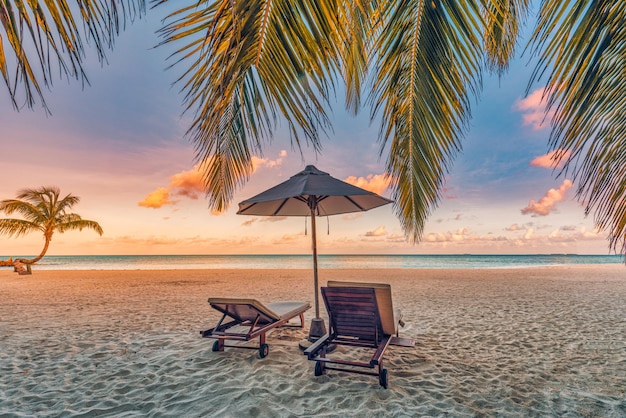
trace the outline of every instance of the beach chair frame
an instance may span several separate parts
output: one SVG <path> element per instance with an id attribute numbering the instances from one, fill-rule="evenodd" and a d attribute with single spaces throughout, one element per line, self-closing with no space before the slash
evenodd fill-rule
<path id="1" fill-rule="evenodd" d="M 329 329 L 328 334 L 321 338 L 305 351 L 308 359 L 315 362 L 315 376 L 320 376 L 328 370 L 333 370 L 374 376 L 378 377 L 380 385 L 386 389 L 388 385 L 388 371 L 384 367 L 383 357 L 388 347 L 393 344 L 408 346 L 414 346 L 414 340 L 398 337 L 397 327 L 395 327 L 395 337 L 387 327 L 387 334 L 381 318 L 375 287 L 367 287 L 363 284 L 356 286 L 342 286 L 335 282 L 332 286 L 320 288 L 329 318 Z M 366 362 L 341 359 L 335 356 L 328 356 L 337 344 L 374 350 L 370 360 Z"/>
<path id="2" fill-rule="evenodd" d="M 274 312 L 268 307 L 253 299 L 227 299 L 209 298 L 209 305 L 223 314 L 215 327 L 200 332 L 203 338 L 211 338 L 216 339 L 212 347 L 213 352 L 224 351 L 225 347 L 249 349 L 258 349 L 261 358 L 265 358 L 269 353 L 269 346 L 266 342 L 266 334 L 272 329 L 283 326 L 304 328 L 304 312 L 310 308 L 310 304 L 302 303 L 300 307 L 290 312 L 286 315 L 281 315 Z M 259 346 L 253 346 L 226 344 L 226 340 L 239 341 L 249 341 L 259 337 Z M 254 312 L 255 317 L 243 317 L 237 314 L 237 308 L 246 307 L 250 312 Z M 288 322 L 297 316 L 301 323 L 292 325 Z M 223 322 L 230 317 L 231 321 Z"/>

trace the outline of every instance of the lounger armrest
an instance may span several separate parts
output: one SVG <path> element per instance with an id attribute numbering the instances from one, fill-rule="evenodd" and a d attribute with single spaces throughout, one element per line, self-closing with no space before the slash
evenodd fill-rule
<path id="1" fill-rule="evenodd" d="M 382 358 L 391 341 L 392 336 L 385 336 L 378 346 L 376 352 L 372 358 L 373 359 L 369 362 L 372 366 L 379 365 Z"/>
<path id="2" fill-rule="evenodd" d="M 320 338 L 312 345 L 304 351 L 304 354 L 308 356 L 306 357 L 310 360 L 314 359 L 317 355 L 317 354 L 330 340 L 330 334 L 326 334 L 326 335 Z"/>

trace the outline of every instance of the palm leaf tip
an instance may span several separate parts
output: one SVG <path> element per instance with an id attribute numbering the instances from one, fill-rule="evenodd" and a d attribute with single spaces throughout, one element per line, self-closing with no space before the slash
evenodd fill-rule
<path id="1" fill-rule="evenodd" d="M 146 0 L 81 0 L 69 5 L 67 1 L 38 1 L 6 0 L 0 4 L 0 70 L 15 110 L 20 110 L 22 99 L 27 107 L 32 108 L 38 100 L 47 113 L 49 111 L 44 98 L 44 87 L 52 87 L 52 81 L 57 74 L 82 81 L 84 85 L 88 83 L 84 65 L 86 57 L 86 48 L 91 46 L 102 63 L 106 62 L 106 51 L 113 47 L 114 41 L 121 28 L 125 27 L 127 21 L 131 21 L 145 14 Z"/>

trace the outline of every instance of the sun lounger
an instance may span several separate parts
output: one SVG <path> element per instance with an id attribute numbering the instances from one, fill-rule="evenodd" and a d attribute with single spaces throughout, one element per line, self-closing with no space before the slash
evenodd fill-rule
<path id="1" fill-rule="evenodd" d="M 225 340 L 246 341 L 259 337 L 259 347 L 252 347 L 241 345 L 231 345 L 227 347 L 248 348 L 258 348 L 261 359 L 269 354 L 269 347 L 266 343 L 266 333 L 272 329 L 281 326 L 286 325 L 288 321 L 299 315 L 300 321 L 299 327 L 304 327 L 304 312 L 311 307 L 309 303 L 290 301 L 277 302 L 265 305 L 254 299 L 222 298 L 209 298 L 208 301 L 212 308 L 220 311 L 223 315 L 214 328 L 200 332 L 203 338 L 213 338 L 218 339 L 213 343 L 212 351 L 223 351 L 226 346 Z M 229 322 L 223 322 L 229 318 Z"/>
<path id="2" fill-rule="evenodd" d="M 315 375 L 319 376 L 327 370 L 336 370 L 378 376 L 380 385 L 387 389 L 388 383 L 388 372 L 383 366 L 383 357 L 389 345 L 414 346 L 415 340 L 407 338 L 398 338 L 398 325 L 403 325 L 400 311 L 393 309 L 390 286 L 386 284 L 338 282 L 332 281 L 320 289 L 329 317 L 329 332 L 305 351 L 309 360 L 315 361 Z M 368 362 L 354 361 L 327 357 L 330 346 L 339 345 L 371 349 L 374 353 Z M 369 371 L 378 368 L 377 372 Z"/>

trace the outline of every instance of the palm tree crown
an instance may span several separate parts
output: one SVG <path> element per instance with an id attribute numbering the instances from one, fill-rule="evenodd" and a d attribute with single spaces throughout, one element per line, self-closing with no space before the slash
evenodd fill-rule
<path id="1" fill-rule="evenodd" d="M 154 6 L 168 4 L 175 8 L 161 30 L 162 42 L 179 45 L 173 55 L 184 69 L 180 78 L 185 109 L 195 115 L 187 133 L 196 147 L 196 157 L 205 166 L 204 179 L 211 208 L 222 210 L 252 173 L 252 152 L 262 150 L 263 139 L 271 136 L 279 118 L 287 121 L 295 147 L 306 141 L 318 151 L 321 134 L 331 127 L 327 113 L 336 83 L 341 79 L 346 89 L 346 106 L 356 113 L 363 106 L 360 94 L 365 93 L 372 117 L 381 116 L 380 152 L 385 158 L 396 210 L 409 240 L 420 240 L 426 218 L 440 200 L 442 182 L 461 146 L 470 118 L 472 101 L 480 95 L 482 76 L 488 71 L 505 73 L 533 5 L 530 0 L 219 0 L 152 0 Z M 527 51 L 538 63 L 528 86 L 545 83 L 545 98 L 553 118 L 550 145 L 564 161 L 554 162 L 578 182 L 577 196 L 595 218 L 596 225 L 609 233 L 611 248 L 626 253 L 626 120 L 623 116 L 626 103 L 626 19 L 621 2 L 582 0 L 545 0 L 540 3 L 538 17 Z M 123 20 L 144 12 L 146 0 L 83 0 L 74 8 L 62 8 L 66 0 L 36 4 L 19 0 L 9 0 L 0 7 L 0 17 L 10 48 L 0 49 L 0 69 L 14 101 L 20 84 L 29 105 L 51 78 L 50 62 L 56 60 L 66 75 L 82 77 L 83 38 L 92 39 L 101 58 Z M 8 62 L 17 62 L 15 77 L 11 77 Z M 77 27 L 81 19 L 88 31 L 83 37 Z M 34 54 L 22 47 L 27 41 L 35 45 Z M 12 50 L 12 61 L 4 58 Z M 32 70 L 39 63 L 43 71 Z"/>
<path id="2" fill-rule="evenodd" d="M 31 260 L 22 261 L 31 264 L 40 260 L 46 253 L 54 232 L 62 233 L 72 230 L 92 229 L 102 236 L 103 230 L 97 222 L 83 219 L 77 214 L 67 212 L 80 201 L 79 197 L 69 194 L 60 199 L 60 190 L 56 187 L 41 187 L 37 189 L 24 189 L 19 192 L 16 199 L 9 199 L 0 201 L 0 210 L 9 215 L 16 213 L 21 215 L 23 219 L 0 219 L 0 234 L 18 237 L 34 231 L 39 231 L 43 233 L 45 240 L 45 245 L 39 256 Z"/>

